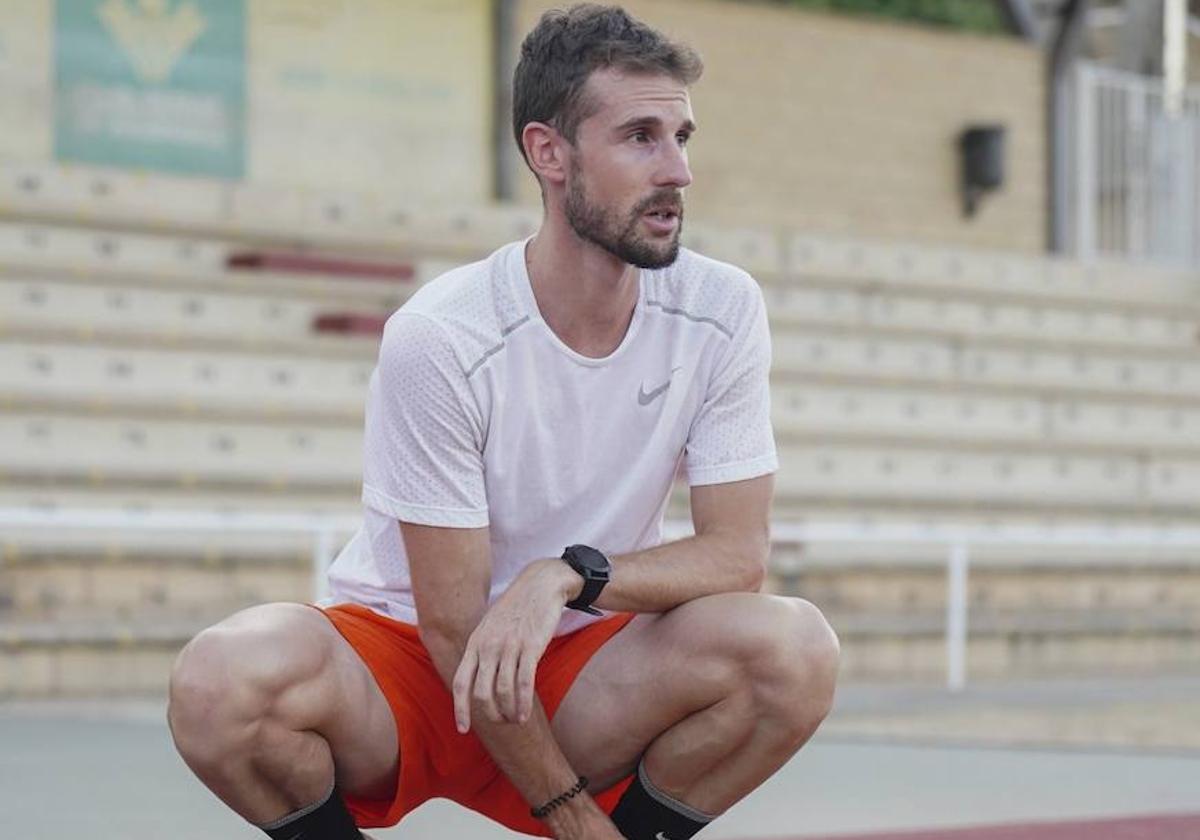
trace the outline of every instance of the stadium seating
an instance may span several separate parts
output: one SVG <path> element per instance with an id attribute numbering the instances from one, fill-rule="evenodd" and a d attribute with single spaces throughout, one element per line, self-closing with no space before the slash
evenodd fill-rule
<path id="1" fill-rule="evenodd" d="M 1157 308 L 1133 309 L 1120 303 L 1086 308 L 1064 302 L 1052 304 L 982 299 L 951 299 L 930 291 L 903 292 L 866 287 L 846 289 L 812 282 L 800 287 L 778 283 L 766 287 L 765 295 L 775 323 L 799 329 L 818 324 L 852 327 L 869 326 L 874 330 L 905 334 L 929 334 L 962 341 L 974 339 L 1043 344 L 1091 345 L 1111 350 L 1147 348 L 1167 350 L 1194 349 L 1200 339 L 1200 309 L 1186 314 L 1191 307 L 1183 304 L 1164 311 Z"/>
<path id="2" fill-rule="evenodd" d="M 135 188 L 149 176 L 9 168 L 0 175 L 0 451 L 0 509 L 277 512 L 340 517 L 358 512 L 363 402 L 377 347 L 376 327 L 423 281 L 533 229 L 537 215 L 524 208 L 435 209 L 419 214 L 349 196 L 282 196 L 257 189 L 162 179 L 165 200 L 152 215 Z M 750 270 L 763 286 L 774 338 L 773 415 L 783 468 L 777 478 L 775 522 L 935 522 L 977 526 L 1082 523 L 1096 528 L 1200 524 L 1200 299 L 1186 274 L 1153 270 L 766 231 L 709 228 L 688 222 L 687 244 Z M 161 691 L 173 653 L 197 630 L 250 603 L 311 597 L 313 540 L 307 535 L 10 528 L 4 532 L 0 570 L 0 696 Z M 1044 546 L 972 548 L 970 661 L 972 677 L 1114 669 L 1195 667 L 1200 661 L 1200 565 L 1192 552 Z M 944 669 L 945 547 L 939 544 L 781 543 L 774 552 L 771 588 L 806 596 L 824 608 L 842 637 L 847 676 L 938 678 Z M 295 242 L 305 254 L 366 255 L 413 267 L 392 280 L 229 266 L 230 254 L 283 249 Z M 687 518 L 686 490 L 678 488 L 669 516 Z"/>
<path id="3" fill-rule="evenodd" d="M 14 445 L 6 446 L 0 469 L 10 476 L 66 477 L 100 481 L 179 483 L 183 485 L 229 483 L 282 486 L 303 483 L 352 488 L 361 478 L 361 435 L 353 428 L 300 427 L 290 424 L 286 431 L 271 423 L 220 423 L 173 420 L 64 416 L 42 413 L 0 415 L 0 435 Z"/>
<path id="4" fill-rule="evenodd" d="M 1061 346 L 1039 347 L 1027 341 L 1021 346 L 993 343 L 980 339 L 944 338 L 929 336 L 899 337 L 883 332 L 863 332 L 874 329 L 868 324 L 859 333 L 815 325 L 802 328 L 788 327 L 777 329 L 774 338 L 776 373 L 829 378 L 835 376 L 937 383 L 954 380 L 957 384 L 1032 390 L 1038 387 L 1096 394 L 1104 393 L 1172 396 L 1200 389 L 1200 362 L 1190 360 L 1194 352 L 1185 347 L 1151 353 L 1107 348 L 1095 350 Z"/>
<path id="5" fill-rule="evenodd" d="M 1068 301 L 1083 305 L 1104 301 L 1169 310 L 1172 303 L 1190 301 L 1194 312 L 1196 299 L 1192 272 L 1118 263 L 1087 265 L 1063 259 L 986 252 L 961 249 L 860 241 L 796 233 L 787 235 L 783 250 L 784 273 L 793 277 L 815 277 L 842 282 L 852 286 L 867 281 L 880 288 L 917 288 L 971 296 L 992 295 L 1018 296 L 1032 303 L 1039 301 Z"/>
<path id="6" fill-rule="evenodd" d="M 353 359 L 303 358 L 294 353 L 202 350 L 177 348 L 162 349 L 57 341 L 0 341 L 0 390 L 9 405 L 46 405 L 99 411 L 125 409 L 167 411 L 182 415 L 205 413 L 227 415 L 279 416 L 284 413 L 319 418 L 359 416 L 374 360 L 359 350 Z M 319 342 L 313 338 L 306 349 L 310 354 Z"/>
<path id="7" fill-rule="evenodd" d="M 185 231 L 188 238 L 290 248 L 300 241 L 308 247 L 380 254 L 410 253 L 415 249 L 423 253 L 460 258 L 534 232 L 541 211 L 523 206 L 432 207 L 425 203 L 417 207 L 400 198 L 393 202 L 358 194 L 336 194 L 300 188 L 209 180 L 73 165 L 37 164 L 0 161 L 0 217 L 29 221 L 44 220 L 75 225 L 135 229 L 167 235 L 168 240 Z"/>
<path id="8" fill-rule="evenodd" d="M 60 279 L 26 275 L 0 285 L 0 306 L 10 319 L 4 332 L 9 335 L 24 335 L 43 339 L 54 337 L 100 341 L 108 340 L 163 345 L 184 344 L 220 347 L 281 347 L 300 354 L 314 338 L 310 328 L 315 318 L 347 305 L 347 301 L 315 296 L 304 298 L 297 292 L 269 295 L 209 289 L 164 289 L 133 285 L 92 286 Z M 348 301 L 360 311 L 384 314 L 394 309 L 395 293 Z M 339 341 L 324 352 L 335 352 L 345 344 Z M 362 347 L 365 356 L 370 354 L 374 341 Z"/>

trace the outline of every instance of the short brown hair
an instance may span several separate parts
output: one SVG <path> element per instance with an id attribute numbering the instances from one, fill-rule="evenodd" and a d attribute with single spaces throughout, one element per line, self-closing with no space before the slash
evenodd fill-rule
<path id="1" fill-rule="evenodd" d="M 685 85 L 692 85 L 702 75 L 703 63 L 698 53 L 687 45 L 670 41 L 661 33 L 632 17 L 621 7 L 585 3 L 566 8 L 546 11 L 524 40 L 513 80 L 513 127 L 517 146 L 525 158 L 522 136 L 523 129 L 530 122 L 543 122 L 551 125 L 574 146 L 578 127 L 594 110 L 582 95 L 587 80 L 594 71 L 611 67 L 637 74 L 665 74 Z"/>

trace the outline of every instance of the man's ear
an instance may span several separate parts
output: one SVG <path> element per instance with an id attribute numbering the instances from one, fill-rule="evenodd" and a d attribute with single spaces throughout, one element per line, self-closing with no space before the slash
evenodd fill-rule
<path id="1" fill-rule="evenodd" d="M 530 167 L 541 181 L 552 183 L 565 183 L 567 175 L 566 141 L 556 129 L 546 123 L 531 122 L 526 124 L 522 132 L 522 141 Z"/>

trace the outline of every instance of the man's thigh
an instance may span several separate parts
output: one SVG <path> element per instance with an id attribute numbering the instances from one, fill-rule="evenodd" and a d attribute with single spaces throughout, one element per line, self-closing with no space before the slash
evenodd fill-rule
<path id="1" fill-rule="evenodd" d="M 696 599 L 663 614 L 639 614 L 593 656 L 575 680 L 552 720 L 552 731 L 572 767 L 593 782 L 593 789 L 600 790 L 635 770 L 638 758 L 655 738 L 687 716 L 724 699 L 736 684 L 740 673 L 738 662 L 754 654 L 755 635 L 770 631 L 772 615 L 789 599 L 755 593 L 728 593 Z"/>
<path id="2" fill-rule="evenodd" d="M 312 647 L 314 638 L 321 638 L 327 661 L 321 677 L 310 689 L 310 716 L 300 725 L 318 732 L 328 743 L 335 762 L 342 792 L 366 798 L 384 798 L 394 793 L 398 776 L 399 752 L 399 737 L 391 707 L 363 657 L 336 628 L 331 615 L 310 605 L 304 606 L 295 610 L 305 632 L 296 632 L 296 641 Z"/>

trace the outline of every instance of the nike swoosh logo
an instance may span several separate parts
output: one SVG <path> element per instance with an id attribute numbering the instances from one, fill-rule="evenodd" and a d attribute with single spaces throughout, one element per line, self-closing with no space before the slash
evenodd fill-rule
<path id="1" fill-rule="evenodd" d="M 668 389 L 670 385 L 670 380 L 668 382 L 659 387 L 647 392 L 643 391 L 644 385 L 639 388 L 638 400 L 639 404 L 643 406 L 647 405 Z"/>
<path id="2" fill-rule="evenodd" d="M 657 832 L 655 836 L 656 840 L 671 840 L 664 833 L 660 831 L 661 832 Z"/>
<path id="3" fill-rule="evenodd" d="M 644 391 L 644 382 L 639 388 L 638 399 L 639 405 L 643 406 L 647 405 L 668 389 L 672 383 L 670 377 L 666 383 L 648 392 Z M 671 375 L 678 371 L 681 367 L 676 367 L 671 370 Z"/>

